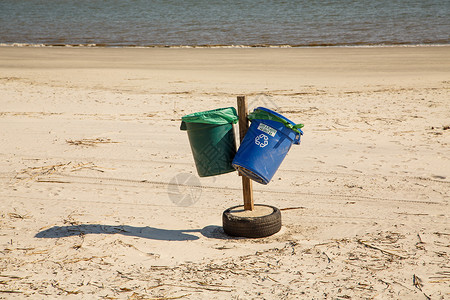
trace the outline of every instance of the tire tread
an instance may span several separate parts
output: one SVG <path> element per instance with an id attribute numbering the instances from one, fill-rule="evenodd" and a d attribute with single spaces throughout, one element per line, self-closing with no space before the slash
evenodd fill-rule
<path id="1" fill-rule="evenodd" d="M 266 237 L 274 234 L 280 231 L 282 225 L 281 218 L 281 213 L 279 209 L 275 207 L 267 205 L 263 205 L 273 208 L 273 212 L 269 215 L 258 217 L 240 217 L 232 215 L 230 211 L 240 206 L 231 207 L 223 212 L 223 226 L 224 232 L 231 236 L 235 236 L 253 238 L 257 238 Z"/>

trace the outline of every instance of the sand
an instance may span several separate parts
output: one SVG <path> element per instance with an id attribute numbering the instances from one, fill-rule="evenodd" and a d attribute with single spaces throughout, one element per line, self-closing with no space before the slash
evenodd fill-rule
<path id="1" fill-rule="evenodd" d="M 450 299 L 450 235 L 449 206 L 450 182 L 450 47 L 438 47 L 333 48 L 289 49 L 152 49 L 74 48 L 0 48 L 0 298 L 138 299 Z M 261 239 L 230 238 L 221 229 L 221 213 L 229 207 L 242 204 L 241 178 L 235 172 L 209 178 L 198 178 L 186 133 L 179 130 L 180 118 L 187 113 L 236 105 L 236 95 L 247 95 L 250 108 L 263 106 L 274 109 L 296 122 L 305 124 L 301 146 L 294 145 L 269 186 L 253 183 L 255 203 L 274 205 L 282 210 L 283 228 L 277 235 Z"/>
<path id="2" fill-rule="evenodd" d="M 257 205 L 251 210 L 245 210 L 243 205 L 238 207 L 231 210 L 230 209 L 230 214 L 234 216 L 240 217 L 251 218 L 258 217 L 262 217 L 270 215 L 275 211 L 272 207 L 268 206 L 263 206 Z"/>

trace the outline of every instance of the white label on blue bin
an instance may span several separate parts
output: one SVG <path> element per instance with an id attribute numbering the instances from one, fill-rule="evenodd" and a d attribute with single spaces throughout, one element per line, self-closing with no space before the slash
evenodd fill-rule
<path id="1" fill-rule="evenodd" d="M 264 134 L 262 134 L 258 135 L 255 139 L 255 144 L 261 147 L 262 148 L 263 148 L 268 145 L 268 141 L 269 137 Z"/>
<path id="2" fill-rule="evenodd" d="M 277 131 L 274 129 L 270 127 L 269 126 L 262 123 L 260 123 L 257 129 L 266 133 L 273 137 L 274 137 Z"/>

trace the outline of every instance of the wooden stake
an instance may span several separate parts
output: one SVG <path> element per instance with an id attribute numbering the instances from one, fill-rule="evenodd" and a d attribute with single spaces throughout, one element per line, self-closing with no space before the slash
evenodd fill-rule
<path id="1" fill-rule="evenodd" d="M 247 103 L 246 96 L 238 96 L 237 101 L 239 121 L 239 126 L 240 142 L 242 142 L 247 131 L 249 126 L 247 117 L 248 113 Z M 253 210 L 254 206 L 252 186 L 252 181 L 248 178 L 244 176 L 240 176 L 242 177 L 243 192 L 244 204 L 244 210 Z"/>

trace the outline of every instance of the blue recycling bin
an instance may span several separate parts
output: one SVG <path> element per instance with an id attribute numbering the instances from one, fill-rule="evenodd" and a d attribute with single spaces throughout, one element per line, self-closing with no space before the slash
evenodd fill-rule
<path id="1" fill-rule="evenodd" d="M 268 184 L 276 172 L 293 144 L 300 144 L 300 138 L 303 133 L 302 128 L 303 124 L 296 124 L 285 117 L 267 108 L 257 107 L 248 117 L 251 124 L 232 162 L 233 167 L 237 169 L 241 174 L 261 184 Z"/>

